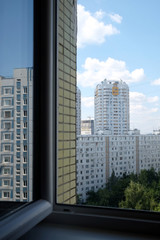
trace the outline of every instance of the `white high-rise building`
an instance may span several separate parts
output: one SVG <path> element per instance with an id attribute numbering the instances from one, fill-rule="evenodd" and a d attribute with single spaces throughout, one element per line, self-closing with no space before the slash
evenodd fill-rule
<path id="1" fill-rule="evenodd" d="M 81 92 L 79 88 L 77 86 L 76 97 L 76 131 L 77 135 L 80 135 L 81 133 Z"/>
<path id="2" fill-rule="evenodd" d="M 127 84 L 121 80 L 122 81 L 109 81 L 105 79 L 105 80 L 98 84 L 95 90 L 94 101 L 95 124 L 95 134 L 100 133 L 106 134 L 106 133 L 110 132 L 111 135 L 124 135 L 128 133 L 129 129 L 129 88 Z"/>
<path id="3" fill-rule="evenodd" d="M 7 78 L 0 76 L 0 137 L 1 141 L 0 146 L 0 201 L 22 201 L 20 202 L 32 201 L 32 170 L 33 172 L 32 163 L 32 147 L 33 139 L 32 141 L 33 123 L 33 68 L 22 68 L 20 69 L 14 69 L 14 73 L 13 78 Z"/>

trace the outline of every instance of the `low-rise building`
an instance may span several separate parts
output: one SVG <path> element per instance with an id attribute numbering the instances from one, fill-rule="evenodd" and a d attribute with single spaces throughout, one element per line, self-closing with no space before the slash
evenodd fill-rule
<path id="1" fill-rule="evenodd" d="M 86 120 L 82 120 L 81 123 L 81 135 L 93 135 L 94 133 L 94 120 L 92 119 L 88 119 Z"/>

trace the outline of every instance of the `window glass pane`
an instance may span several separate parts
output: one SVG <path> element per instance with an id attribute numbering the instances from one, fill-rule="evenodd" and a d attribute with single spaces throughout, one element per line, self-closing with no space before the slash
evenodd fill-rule
<path id="1" fill-rule="evenodd" d="M 159 1 L 132 1 L 128 3 L 116 0 L 104 1 L 90 1 L 78 0 L 78 6 L 75 1 L 60 1 L 58 19 L 58 128 L 58 161 L 57 174 L 58 180 L 57 203 L 76 203 L 110 207 L 160 211 L 159 195 L 160 171 L 160 119 L 159 98 L 160 72 L 159 68 L 160 52 L 159 44 L 160 36 L 158 12 L 160 5 Z M 76 26 L 76 7 L 78 21 Z M 77 46 L 76 43 L 76 33 L 77 35 Z M 75 84 L 77 75 L 77 85 Z"/>
<path id="2" fill-rule="evenodd" d="M 160 5 L 159 1 L 142 1 L 140 2 L 136 1 L 127 3 L 123 1 L 87 1 L 79 0 L 77 8 L 78 10 L 78 36 L 77 47 L 78 57 L 77 64 L 77 79 L 78 83 L 77 94 L 77 189 L 77 203 L 83 203 L 92 205 L 158 211 L 160 210 L 159 200 L 160 162 L 160 132 L 159 87 L 160 69 L 159 71 L 160 51 L 159 44 L 160 36 L 158 12 Z"/>
<path id="3" fill-rule="evenodd" d="M 0 3 L 0 33 L 1 31 L 0 45 L 0 125 L 0 201 L 27 202 L 32 201 L 32 178 L 33 180 L 32 171 L 32 160 L 32 152 L 33 112 L 32 114 L 33 104 L 33 0 L 16 0 L 12 1 L 8 0 L 2 0 Z"/>

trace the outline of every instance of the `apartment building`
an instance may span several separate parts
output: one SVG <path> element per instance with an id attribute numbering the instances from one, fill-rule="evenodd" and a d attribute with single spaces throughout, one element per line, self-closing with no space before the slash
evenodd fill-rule
<path id="1" fill-rule="evenodd" d="M 81 135 L 93 135 L 94 133 L 94 120 L 92 119 L 85 119 L 87 120 L 82 120 L 81 123 Z"/>
<path id="2" fill-rule="evenodd" d="M 85 201 L 86 199 L 86 193 L 90 190 L 96 191 L 100 188 L 101 188 L 105 187 L 106 181 L 106 148 L 105 137 L 103 136 L 86 136 L 82 135 L 77 138 L 77 194 L 79 195 L 81 200 Z"/>
<path id="3" fill-rule="evenodd" d="M 1 141 L 0 148 L 0 201 L 32 201 L 32 146 L 33 112 L 33 68 L 21 68 L 19 69 L 14 69 L 13 78 L 7 78 L 0 76 L 0 137 Z"/>
<path id="4" fill-rule="evenodd" d="M 79 88 L 77 86 L 76 97 L 76 122 L 77 120 L 76 125 L 76 131 L 77 135 L 81 135 L 81 92 Z"/>
<path id="5" fill-rule="evenodd" d="M 121 135 L 117 136 L 113 135 L 105 135 L 79 136 L 77 140 L 77 193 L 84 202 L 86 199 L 86 193 L 90 190 L 96 191 L 100 188 L 104 188 L 107 181 L 107 179 L 112 175 L 113 171 L 117 177 L 121 177 L 124 173 L 128 174 L 135 173 L 139 174 L 142 169 L 147 169 L 153 168 L 157 171 L 160 171 L 160 135 Z"/>
<path id="6" fill-rule="evenodd" d="M 94 110 L 95 118 L 94 116 L 95 124 L 95 134 L 97 133 L 101 133 L 106 134 L 107 130 L 111 131 L 111 135 L 124 135 L 128 133 L 129 129 L 130 122 L 129 117 L 129 88 L 127 84 L 121 80 L 121 81 L 114 81 L 106 80 L 106 79 L 97 85 L 95 90 L 94 97 Z"/>
<path id="7" fill-rule="evenodd" d="M 137 152 L 139 152 L 139 160 L 138 158 L 139 165 L 139 169 L 137 169 L 137 173 L 139 170 L 139 172 L 143 169 L 147 169 L 153 168 L 157 171 L 160 171 L 160 135 L 153 135 L 149 134 L 151 135 L 140 135 L 137 141 Z"/>

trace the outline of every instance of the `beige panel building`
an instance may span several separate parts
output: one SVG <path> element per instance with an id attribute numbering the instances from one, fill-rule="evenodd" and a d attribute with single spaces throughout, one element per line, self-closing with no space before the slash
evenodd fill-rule
<path id="1" fill-rule="evenodd" d="M 58 203 L 75 204 L 76 202 L 76 47 L 77 25 L 77 1 L 69 0 L 59 0 L 58 7 L 58 73 L 58 145 L 57 184 L 57 199 Z"/>

